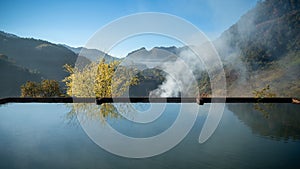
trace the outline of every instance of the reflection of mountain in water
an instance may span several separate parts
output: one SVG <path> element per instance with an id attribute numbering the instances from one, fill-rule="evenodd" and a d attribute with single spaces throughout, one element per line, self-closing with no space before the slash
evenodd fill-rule
<path id="1" fill-rule="evenodd" d="M 300 140 L 300 106 L 292 104 L 273 104 L 270 106 L 260 106 L 264 108 L 264 112 L 261 111 L 254 108 L 256 106 L 253 104 L 229 104 L 228 107 L 241 121 L 251 128 L 252 132 L 264 136 L 274 139 L 279 140 L 285 139 L 284 140 L 292 139 L 293 140 Z M 266 118 L 265 113 L 269 113 Z"/>

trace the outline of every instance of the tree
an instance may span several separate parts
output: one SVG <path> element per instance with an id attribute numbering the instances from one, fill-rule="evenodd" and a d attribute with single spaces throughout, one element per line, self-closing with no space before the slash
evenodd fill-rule
<path id="1" fill-rule="evenodd" d="M 104 59 L 97 63 L 92 63 L 88 64 L 81 69 L 76 67 L 74 68 L 68 64 L 64 66 L 66 70 L 70 75 L 63 80 L 66 84 L 67 88 L 67 94 L 71 96 L 82 97 L 106 97 L 119 96 L 123 95 L 130 85 L 136 85 L 138 82 L 137 74 L 135 69 L 125 67 L 120 65 L 120 61 L 113 61 L 109 63 L 105 63 Z"/>
<path id="2" fill-rule="evenodd" d="M 42 97 L 47 97 L 60 96 L 62 95 L 58 81 L 54 80 L 43 80 L 41 83 L 41 93 Z"/>
<path id="3" fill-rule="evenodd" d="M 21 97 L 50 97 L 61 96 L 62 94 L 59 85 L 58 81 L 45 79 L 40 83 L 36 82 L 28 81 L 23 85 L 21 87 Z"/>
<path id="4" fill-rule="evenodd" d="M 261 99 L 265 97 L 276 97 L 276 94 L 270 91 L 270 85 L 266 85 L 266 87 L 265 87 L 260 90 L 254 90 L 253 93 L 255 98 Z"/>
<path id="5" fill-rule="evenodd" d="M 28 81 L 23 85 L 21 87 L 21 97 L 40 97 L 40 90 L 41 92 L 40 84 L 36 82 Z"/>

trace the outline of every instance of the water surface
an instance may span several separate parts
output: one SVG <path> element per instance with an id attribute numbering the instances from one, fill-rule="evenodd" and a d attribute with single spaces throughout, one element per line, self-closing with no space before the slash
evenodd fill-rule
<path id="1" fill-rule="evenodd" d="M 300 129 L 300 106 L 291 104 L 262 105 L 259 109 L 255 104 L 227 104 L 222 119 L 217 129 L 211 138 L 203 144 L 198 144 L 198 139 L 201 129 L 206 117 L 209 104 L 202 106 L 195 125 L 185 139 L 177 146 L 163 154 L 149 158 L 139 159 L 124 158 L 110 153 L 97 146 L 84 132 L 76 118 L 76 113 L 72 112 L 70 105 L 60 104 L 8 104 L 0 107 L 0 168 L 10 169 L 15 168 L 100 168 L 131 168 L 168 168 L 172 169 L 199 168 L 269 168 L 300 168 Z M 115 114 L 107 113 L 103 121 L 104 125 L 110 125 L 120 132 L 132 137 L 146 137 L 153 136 L 162 132 L 172 125 L 178 114 L 180 104 L 167 104 L 165 112 L 154 122 L 147 124 L 138 124 L 127 120 L 119 116 L 116 111 Z M 96 113 L 92 118 L 99 118 Z"/>

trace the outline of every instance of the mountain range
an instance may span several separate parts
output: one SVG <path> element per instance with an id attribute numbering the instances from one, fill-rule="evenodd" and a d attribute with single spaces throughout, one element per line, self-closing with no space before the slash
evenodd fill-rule
<path id="1" fill-rule="evenodd" d="M 267 85 L 270 85 L 272 91 L 279 96 L 289 96 L 300 97 L 300 91 L 300 51 L 300 5 L 299 0 L 266 0 L 258 2 L 256 6 L 241 17 L 238 22 L 222 33 L 220 37 L 213 41 L 214 44 L 223 62 L 226 75 L 228 95 L 233 96 L 247 96 L 252 95 L 252 90 L 262 88 Z M 115 60 L 122 60 L 125 64 L 129 64 L 133 61 L 140 64 L 135 66 L 141 70 L 156 68 L 164 62 L 175 62 L 178 56 L 182 51 L 187 49 L 187 47 L 155 47 L 150 50 L 141 48 L 131 52 L 124 58 L 119 59 L 96 49 L 88 49 L 83 47 L 75 48 L 65 45 L 51 43 L 43 40 L 39 40 L 31 38 L 22 38 L 15 35 L 0 31 L 0 76 L 1 80 L 0 89 L 0 97 L 12 96 L 16 96 L 20 95 L 20 91 L 19 86 L 28 80 L 35 81 L 39 81 L 42 79 L 54 79 L 60 81 L 67 75 L 63 68 L 64 64 L 74 65 L 79 55 L 92 61 L 98 61 L 99 56 L 109 62 Z M 203 78 L 199 78 L 199 84 L 203 84 Z"/>

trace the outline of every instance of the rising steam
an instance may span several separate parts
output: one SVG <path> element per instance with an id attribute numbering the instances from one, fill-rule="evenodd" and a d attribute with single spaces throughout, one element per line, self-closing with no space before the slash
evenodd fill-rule
<path id="1" fill-rule="evenodd" d="M 173 62 L 164 62 L 159 68 L 167 73 L 165 80 L 158 88 L 150 92 L 151 97 L 169 97 L 190 96 L 194 96 L 198 93 L 197 86 L 198 86 L 197 81 L 199 74 L 195 73 L 200 70 L 204 70 L 204 67 L 200 59 L 196 55 L 190 48 L 185 47 L 180 49 L 177 60 Z"/>

